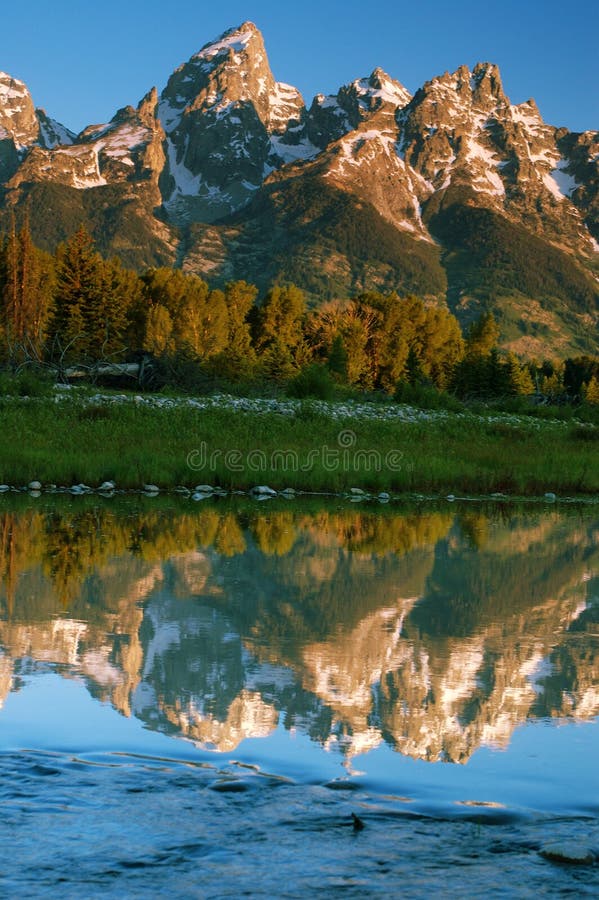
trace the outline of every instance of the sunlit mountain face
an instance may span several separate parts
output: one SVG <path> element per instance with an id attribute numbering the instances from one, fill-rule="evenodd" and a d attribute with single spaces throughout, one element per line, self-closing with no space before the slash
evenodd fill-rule
<path id="1" fill-rule="evenodd" d="M 191 513 L 168 509 L 120 511 L 75 505 L 61 509 L 0 511 L 0 689 L 3 701 L 28 678 L 50 670 L 85 683 L 91 696 L 144 725 L 207 749 L 231 751 L 248 738 L 266 737 L 278 729 L 302 733 L 327 749 L 338 749 L 348 760 L 382 745 L 419 760 L 465 762 L 482 746 L 507 747 L 517 726 L 532 720 L 589 720 L 599 713 L 599 519 L 587 512 L 492 510 L 370 511 L 243 506 L 214 507 Z"/>
<path id="2" fill-rule="evenodd" d="M 117 255 L 132 269 L 171 264 L 202 276 L 216 286 L 242 278 L 265 289 L 274 283 L 297 282 L 316 303 L 370 290 L 417 294 L 448 306 L 466 325 L 483 310 L 492 309 L 501 325 L 503 345 L 527 357 L 595 351 L 599 293 L 596 276 L 599 253 L 599 135 L 597 130 L 578 133 L 544 121 L 533 99 L 514 105 L 505 92 L 498 66 L 488 61 L 431 76 L 413 95 L 394 77 L 378 67 L 368 75 L 360 71 L 334 94 L 304 98 L 296 88 L 274 78 L 261 31 L 248 21 L 212 40 L 174 70 L 164 87 L 117 111 L 108 123 L 92 124 L 76 135 L 37 108 L 24 82 L 0 72 L 0 227 L 9 228 L 14 214 L 20 222 L 28 213 L 35 243 L 52 251 L 84 223 L 105 255 Z"/>

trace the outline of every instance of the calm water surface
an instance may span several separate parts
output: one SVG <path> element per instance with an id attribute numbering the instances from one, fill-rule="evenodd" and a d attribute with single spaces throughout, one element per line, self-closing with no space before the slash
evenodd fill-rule
<path id="1" fill-rule="evenodd" d="M 169 508 L 136 503 L 96 507 L 77 498 L 59 505 L 0 506 L 0 610 L 1 894 L 20 897 L 264 897 L 575 896 L 599 895 L 599 867 L 551 863 L 538 852 L 546 843 L 568 839 L 599 854 L 599 515 L 594 507 L 578 510 L 454 507 L 417 509 L 251 504 Z"/>

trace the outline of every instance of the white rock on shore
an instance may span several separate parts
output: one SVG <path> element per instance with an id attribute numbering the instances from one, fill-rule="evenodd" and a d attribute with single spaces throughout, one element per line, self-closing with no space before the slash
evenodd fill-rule
<path id="1" fill-rule="evenodd" d="M 260 485 L 252 488 L 250 493 L 256 496 L 263 497 L 273 497 L 277 496 L 277 491 L 265 485 Z"/>

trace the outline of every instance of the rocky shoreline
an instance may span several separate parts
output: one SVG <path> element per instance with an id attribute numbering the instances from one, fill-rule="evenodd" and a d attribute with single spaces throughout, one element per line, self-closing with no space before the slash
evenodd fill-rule
<path id="1" fill-rule="evenodd" d="M 118 496 L 142 496 L 148 498 L 157 498 L 161 496 L 170 496 L 195 502 L 232 497 L 244 497 L 258 502 L 274 500 L 278 498 L 289 501 L 304 497 L 342 500 L 352 503 L 370 502 L 384 505 L 394 502 L 413 502 L 417 503 L 436 501 L 478 503 L 486 502 L 503 503 L 527 502 L 553 504 L 558 503 L 599 503 L 599 497 L 559 496 L 547 490 L 543 495 L 527 496 L 513 496 L 503 493 L 473 496 L 449 494 L 439 494 L 371 492 L 355 486 L 346 491 L 314 491 L 298 490 L 288 487 L 278 491 L 267 485 L 257 485 L 247 490 L 231 489 L 205 484 L 193 486 L 179 485 L 173 488 L 165 488 L 153 483 L 146 483 L 137 488 L 119 488 L 114 481 L 106 481 L 95 487 L 82 483 L 67 486 L 33 480 L 24 486 L 0 484 L 0 495 L 26 495 L 36 500 L 43 495 L 96 496 L 105 499 L 111 499 Z"/>

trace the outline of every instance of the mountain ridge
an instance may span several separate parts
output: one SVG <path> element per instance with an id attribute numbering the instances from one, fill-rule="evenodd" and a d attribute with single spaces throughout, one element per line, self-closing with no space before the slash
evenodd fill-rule
<path id="1" fill-rule="evenodd" d="M 308 106 L 298 89 L 274 79 L 260 30 L 249 21 L 206 44 L 173 72 L 160 94 L 154 87 L 135 107 L 125 106 L 105 125 L 89 126 L 76 136 L 35 107 L 24 83 L 0 74 L 0 225 L 28 207 L 36 241 L 50 249 L 83 221 L 106 253 L 118 253 L 129 266 L 177 265 L 217 282 L 240 276 L 266 287 L 267 281 L 296 280 L 316 301 L 361 290 L 395 288 L 413 291 L 449 305 L 465 324 L 482 309 L 491 308 L 500 320 L 505 344 L 522 353 L 535 352 L 549 338 L 566 352 L 588 349 L 596 340 L 599 293 L 599 139 L 598 132 L 575 133 L 545 123 L 532 99 L 514 106 L 505 95 L 498 66 L 486 61 L 432 78 L 413 94 L 380 68 L 341 87 L 336 95 L 317 94 Z M 545 258 L 546 279 L 533 280 L 518 247 Z M 472 222 L 484 220 L 488 247 L 472 251 Z M 538 302 L 552 321 L 546 334 L 527 315 Z"/>

